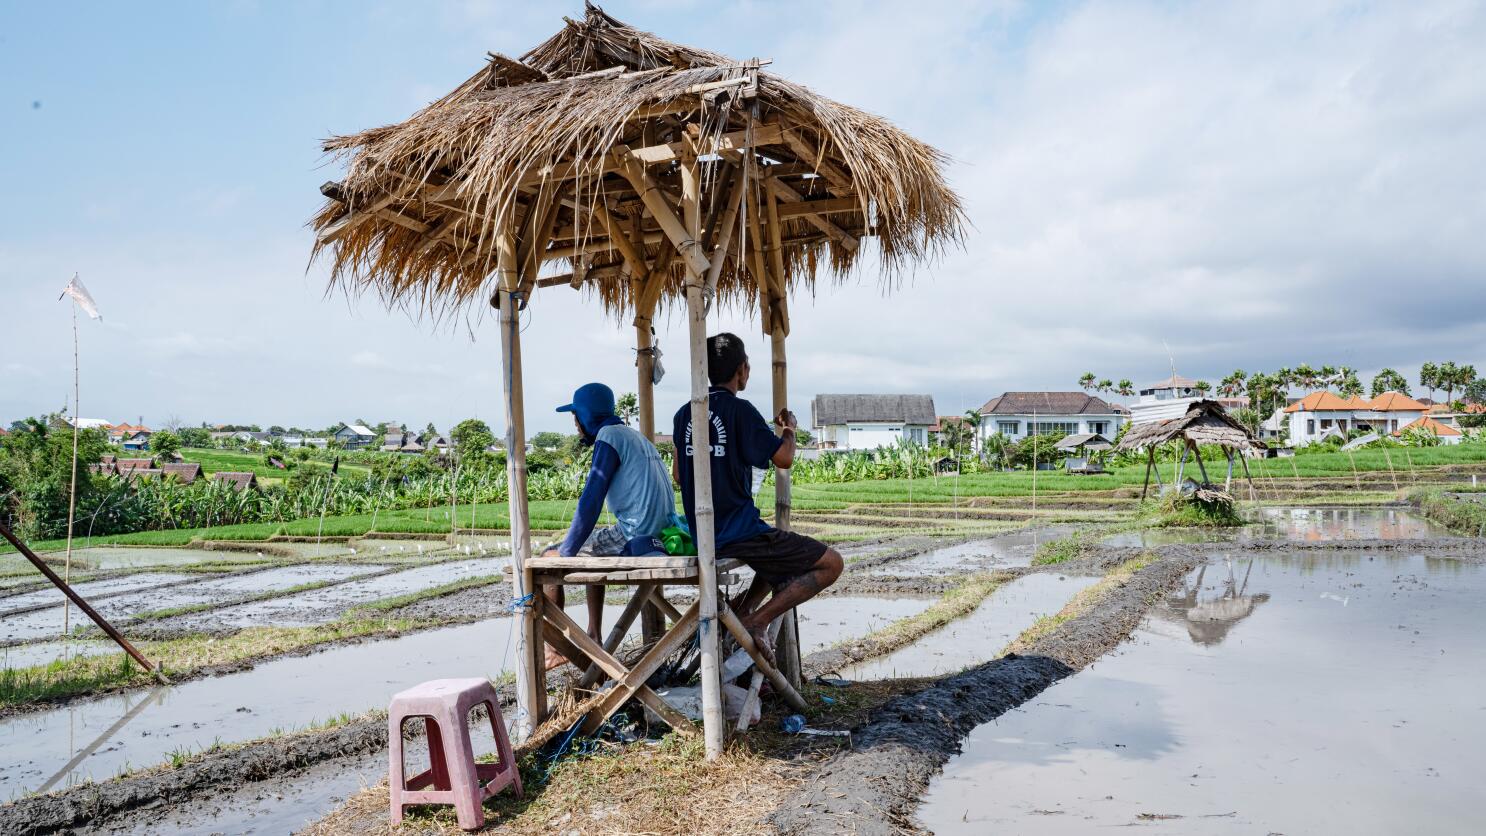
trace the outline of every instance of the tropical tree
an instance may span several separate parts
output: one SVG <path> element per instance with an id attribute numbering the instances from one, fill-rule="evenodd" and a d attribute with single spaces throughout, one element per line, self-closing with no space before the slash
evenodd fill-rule
<path id="1" fill-rule="evenodd" d="M 1236 369 L 1220 381 L 1218 392 L 1225 397 L 1235 398 L 1242 396 L 1245 392 L 1248 374 L 1243 369 Z"/>
<path id="2" fill-rule="evenodd" d="M 170 460 L 182 446 L 181 436 L 170 430 L 166 429 L 154 432 L 150 436 L 148 445 L 152 454 L 165 460 Z"/>
<path id="3" fill-rule="evenodd" d="M 1392 368 L 1383 368 L 1372 380 L 1370 391 L 1370 395 L 1375 398 L 1386 392 L 1393 391 L 1406 395 L 1410 395 L 1408 382 L 1404 376 Z"/>
<path id="4" fill-rule="evenodd" d="M 628 425 L 639 416 L 638 395 L 632 391 L 620 396 L 616 402 L 616 415 Z"/>
<path id="5" fill-rule="evenodd" d="M 1290 382 L 1306 390 L 1312 390 L 1316 388 L 1321 378 L 1320 373 L 1308 364 L 1300 364 L 1290 371 Z"/>
<path id="6" fill-rule="evenodd" d="M 1426 362 L 1422 364 L 1419 375 L 1419 381 L 1420 385 L 1429 391 L 1429 396 L 1432 400 L 1436 389 L 1440 388 L 1439 366 L 1431 362 Z"/>
<path id="7" fill-rule="evenodd" d="M 1339 374 L 1338 391 L 1341 396 L 1348 398 L 1359 398 L 1364 392 L 1364 386 L 1354 370 L 1343 366 Z"/>
<path id="8" fill-rule="evenodd" d="M 1200 395 L 1205 397 L 1212 388 L 1212 384 L 1204 380 L 1195 381 L 1194 388 Z"/>
<path id="9" fill-rule="evenodd" d="M 1463 389 L 1477 377 L 1473 365 L 1457 365 L 1453 360 L 1440 364 L 1438 371 L 1438 379 L 1439 387 L 1445 389 L 1447 394 L 1446 402 L 1453 404 L 1453 394 L 1458 389 Z"/>
<path id="10" fill-rule="evenodd" d="M 1091 372 L 1086 372 L 1078 378 L 1078 385 L 1085 390 L 1090 390 L 1095 386 L 1096 380 L 1096 376 Z"/>
<path id="11" fill-rule="evenodd" d="M 1115 393 L 1125 398 L 1132 397 L 1135 393 L 1135 388 L 1129 379 L 1121 379 L 1115 387 Z"/>
<path id="12" fill-rule="evenodd" d="M 971 429 L 971 449 L 974 453 L 979 447 L 979 428 L 982 423 L 982 417 L 980 413 L 977 409 L 965 410 L 962 420 L 965 425 Z"/>

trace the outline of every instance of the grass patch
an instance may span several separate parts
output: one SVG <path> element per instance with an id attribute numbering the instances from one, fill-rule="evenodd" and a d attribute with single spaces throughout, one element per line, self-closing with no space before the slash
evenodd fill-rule
<path id="1" fill-rule="evenodd" d="M 1460 534 L 1477 537 L 1486 537 L 1486 503 L 1457 499 L 1438 489 L 1425 489 L 1412 492 L 1409 496 L 1410 502 L 1417 506 L 1423 516 Z"/>
<path id="2" fill-rule="evenodd" d="M 1173 492 L 1165 497 L 1155 506 L 1156 512 L 1150 524 L 1156 527 L 1194 527 L 1205 528 L 1238 527 L 1248 523 L 1239 512 L 1236 501 L 1221 499 L 1205 500 L 1195 496 L 1186 496 Z"/>
<path id="3" fill-rule="evenodd" d="M 1031 561 L 1031 565 L 1036 566 L 1053 565 L 1066 562 L 1080 557 L 1096 543 L 1096 537 L 1091 530 L 1078 530 L 1065 537 L 1049 541 L 1040 545 L 1037 549 Z"/>
<path id="4" fill-rule="evenodd" d="M 859 638 L 846 640 L 834 646 L 852 663 L 885 655 L 903 647 L 942 627 L 971 613 L 990 595 L 1013 576 L 1003 573 L 993 573 L 972 576 L 944 593 L 938 600 L 923 612 L 900 619 L 879 630 Z"/>
<path id="5" fill-rule="evenodd" d="M 1039 618 L 1034 624 L 1024 631 L 1004 649 L 1003 653 L 1027 653 L 1037 640 L 1049 634 L 1065 623 L 1092 609 L 1110 593 L 1124 586 L 1135 573 L 1156 562 L 1159 558 L 1152 554 L 1147 553 L 1122 563 L 1107 573 L 1101 580 L 1078 593 L 1056 614 Z"/>

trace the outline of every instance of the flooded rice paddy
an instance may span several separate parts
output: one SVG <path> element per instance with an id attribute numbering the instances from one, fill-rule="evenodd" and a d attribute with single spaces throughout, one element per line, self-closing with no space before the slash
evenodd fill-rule
<path id="1" fill-rule="evenodd" d="M 864 574 L 871 576 L 895 576 L 910 577 L 958 574 L 1004 567 L 1024 567 L 1029 565 L 1039 545 L 1065 536 L 1073 530 L 1072 526 L 1048 526 L 1015 531 L 995 536 L 932 549 L 911 557 L 871 567 Z"/>
<path id="2" fill-rule="evenodd" d="M 294 566 L 250 572 L 215 578 L 208 576 L 199 581 L 179 583 L 159 582 L 124 593 L 92 597 L 89 602 L 107 619 L 118 620 L 160 609 L 236 600 L 246 596 L 285 590 L 307 583 L 335 581 L 378 570 L 381 566 L 325 565 Z M 29 640 L 63 633 L 64 617 L 61 605 L 64 599 L 59 590 L 49 589 L 33 593 L 42 601 L 50 600 L 57 605 L 0 618 L 0 642 Z M 88 624 L 86 618 L 74 606 L 69 620 L 72 625 Z M 131 578 L 119 578 L 120 583 Z"/>
<path id="3" fill-rule="evenodd" d="M 999 657 L 1008 643 L 1042 617 L 1055 614 L 1078 592 L 1096 582 L 1099 578 L 1066 576 L 1041 573 L 1026 576 L 1006 583 L 993 593 L 971 614 L 925 636 L 921 639 L 888 655 L 856 664 L 841 672 L 844 678 L 855 680 L 877 680 L 904 677 L 932 676 L 954 672 Z"/>
<path id="4" fill-rule="evenodd" d="M 1236 561 L 1220 556 L 1188 577 L 1187 585 L 1157 604 L 1126 647 L 971 734 L 923 799 L 919 820 L 934 833 L 1085 833 L 1108 827 L 1144 827 L 1171 833 L 1479 832 L 1476 787 L 1486 745 L 1486 636 L 1481 630 L 1480 603 L 1486 592 L 1486 566 L 1364 550 L 1348 553 L 1263 556 Z M 1329 513 L 1287 531 L 1327 531 Z M 1365 515 L 1362 524 L 1389 531 L 1386 517 Z"/>
<path id="5" fill-rule="evenodd" d="M 1284 540 L 1300 542 L 1319 542 L 1370 539 L 1390 540 L 1456 537 L 1450 530 L 1405 509 L 1389 508 L 1350 508 L 1262 508 L 1250 515 L 1252 522 L 1240 528 L 1228 529 L 1156 528 L 1118 533 L 1104 538 L 1101 543 L 1112 546 L 1145 547 L 1179 544 L 1224 543 L 1254 540 Z"/>

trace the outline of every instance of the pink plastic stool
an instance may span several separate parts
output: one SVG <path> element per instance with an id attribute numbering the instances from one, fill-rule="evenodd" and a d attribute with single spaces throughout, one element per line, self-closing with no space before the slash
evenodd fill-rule
<path id="1" fill-rule="evenodd" d="M 511 784 L 519 798 L 523 788 L 493 685 L 483 678 L 433 680 L 394 695 L 389 710 L 390 786 L 391 822 L 395 827 L 403 819 L 404 806 L 422 804 L 454 804 L 460 828 L 471 831 L 484 825 L 483 802 Z M 431 768 L 410 778 L 405 778 L 402 729 L 407 718 L 424 718 Z M 487 708 L 500 762 L 493 764 L 476 764 L 468 725 L 469 711 L 482 704 Z"/>

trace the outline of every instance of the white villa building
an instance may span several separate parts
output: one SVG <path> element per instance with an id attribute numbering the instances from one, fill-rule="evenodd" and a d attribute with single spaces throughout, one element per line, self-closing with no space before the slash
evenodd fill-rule
<path id="1" fill-rule="evenodd" d="M 1096 433 L 1109 440 L 1114 440 L 1121 427 L 1129 418 L 1124 407 L 1111 404 L 1098 397 L 1082 392 L 1007 392 L 987 402 L 979 411 L 981 418 L 979 433 L 981 440 L 998 433 L 1015 442 L 1033 434 L 1057 433 L 1062 436 L 1090 433 Z"/>
<path id="2" fill-rule="evenodd" d="M 1345 437 L 1351 430 L 1364 429 L 1383 435 L 1393 434 L 1423 419 L 1429 411 L 1429 406 L 1397 392 L 1387 392 L 1371 400 L 1363 398 L 1343 398 L 1329 391 L 1318 391 L 1309 394 L 1285 408 L 1289 429 L 1289 444 L 1297 446 L 1318 442 L 1332 436 Z"/>
<path id="3" fill-rule="evenodd" d="M 929 441 L 929 428 L 938 421 L 931 395 L 818 394 L 811 403 L 812 433 L 820 447 L 844 450 L 868 450 L 904 443 L 927 445 Z"/>

